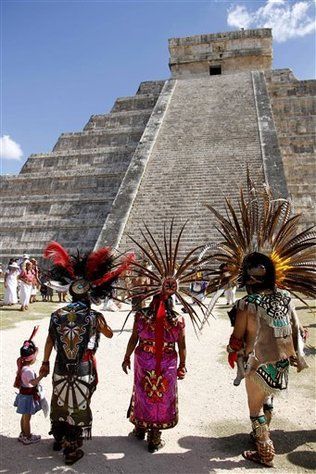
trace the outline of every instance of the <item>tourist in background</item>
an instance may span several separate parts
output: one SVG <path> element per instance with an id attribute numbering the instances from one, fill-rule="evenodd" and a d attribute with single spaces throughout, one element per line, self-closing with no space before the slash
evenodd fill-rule
<path id="1" fill-rule="evenodd" d="M 32 303 L 36 302 L 37 289 L 39 285 L 39 268 L 37 262 L 35 258 L 31 258 L 30 261 L 32 265 L 32 272 L 34 276 L 34 277 L 32 285 L 31 295 L 30 299 L 30 303 Z"/>
<path id="2" fill-rule="evenodd" d="M 24 264 L 25 270 L 22 270 L 18 277 L 19 281 L 19 286 L 20 290 L 19 295 L 21 307 L 20 310 L 23 311 L 27 309 L 29 304 L 32 290 L 32 286 L 34 281 L 34 275 L 32 271 L 32 265 L 30 261 L 26 261 Z"/>
<path id="3" fill-rule="evenodd" d="M 11 263 L 9 263 L 8 268 L 5 273 L 4 278 L 4 305 L 13 305 L 18 303 L 17 291 L 18 283 L 18 277 L 20 272 L 20 268 L 16 262 L 11 260 Z"/>

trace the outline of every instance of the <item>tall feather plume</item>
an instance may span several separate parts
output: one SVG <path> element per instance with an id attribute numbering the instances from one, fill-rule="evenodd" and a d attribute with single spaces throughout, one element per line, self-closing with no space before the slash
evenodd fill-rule
<path id="1" fill-rule="evenodd" d="M 143 284 L 138 278 L 136 283 L 130 288 L 132 295 L 137 296 L 141 295 L 143 299 L 161 294 L 164 281 L 167 278 L 172 278 L 176 280 L 177 284 L 177 289 L 175 293 L 176 298 L 183 304 L 196 330 L 200 317 L 192 305 L 186 298 L 190 296 L 203 313 L 206 309 L 203 303 L 196 299 L 188 290 L 188 284 L 196 281 L 196 275 L 199 268 L 210 260 L 210 257 L 206 256 L 199 258 L 200 253 L 204 245 L 193 248 L 190 252 L 181 258 L 179 255 L 181 240 L 186 224 L 186 222 L 181 228 L 177 235 L 174 230 L 174 219 L 172 219 L 169 229 L 165 224 L 161 246 L 158 241 L 145 223 L 144 225 L 145 231 L 141 231 L 144 242 L 141 243 L 130 237 L 133 242 L 143 253 L 152 265 L 152 269 L 150 271 L 139 262 L 134 262 L 132 266 L 137 275 L 145 277 Z M 203 271 L 208 268 L 203 266 Z M 148 278 L 152 281 L 148 284 Z"/>
<path id="2" fill-rule="evenodd" d="M 227 263 L 231 269 L 230 280 L 233 284 L 237 281 L 244 257 L 250 252 L 257 251 L 270 255 L 276 270 L 276 284 L 281 288 L 300 292 L 308 296 L 316 296 L 316 263 L 314 246 L 316 245 L 316 231 L 311 227 L 301 232 L 297 232 L 300 215 L 291 215 L 291 201 L 287 199 L 280 199 L 274 200 L 269 186 L 263 185 L 260 190 L 253 182 L 247 169 L 246 194 L 241 188 L 238 206 L 239 213 L 235 212 L 229 200 L 226 199 L 226 205 L 232 218 L 228 220 L 210 205 L 206 205 L 216 218 L 218 222 L 217 228 L 223 239 L 218 246 L 219 252 L 212 255 L 215 261 Z M 213 291 L 223 284 L 220 276 L 220 272 L 215 270 L 210 276 L 208 291 Z"/>
<path id="3" fill-rule="evenodd" d="M 59 266 L 66 270 L 70 277 L 75 278 L 74 270 L 73 265 L 72 259 L 64 247 L 57 242 L 53 241 L 48 244 L 44 250 L 44 257 L 51 260 L 55 266 Z"/>

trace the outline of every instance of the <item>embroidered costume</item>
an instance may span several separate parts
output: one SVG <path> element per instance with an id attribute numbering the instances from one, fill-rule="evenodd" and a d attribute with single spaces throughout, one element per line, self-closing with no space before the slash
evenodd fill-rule
<path id="1" fill-rule="evenodd" d="M 147 429 L 166 429 L 174 427 L 178 421 L 177 371 L 178 359 L 175 345 L 184 334 L 184 321 L 182 317 L 178 317 L 169 312 L 173 316 L 165 318 L 163 330 L 163 345 L 161 359 L 157 368 L 157 347 L 155 339 L 155 328 L 154 313 L 157 309 L 158 299 L 156 298 L 150 308 L 137 312 L 135 318 L 138 336 L 138 345 L 135 350 L 134 361 L 134 385 L 130 411 L 130 421 L 137 427 Z"/>
<path id="2" fill-rule="evenodd" d="M 52 313 L 49 333 L 54 343 L 57 354 L 53 374 L 53 394 L 51 404 L 51 413 L 52 431 L 54 435 L 54 426 L 62 422 L 78 426 L 85 432 L 86 437 L 91 437 L 92 417 L 90 406 L 91 397 L 97 386 L 97 376 L 95 356 L 100 336 L 99 320 L 102 320 L 103 316 L 82 302 L 78 301 L 70 304 Z"/>
<path id="3" fill-rule="evenodd" d="M 110 248 L 104 248 L 86 255 L 70 256 L 62 246 L 56 242 L 51 242 L 45 249 L 44 256 L 51 259 L 54 264 L 51 274 L 54 280 L 52 284 L 54 288 L 58 287 L 62 291 L 69 291 L 73 301 L 64 307 L 52 313 L 41 372 L 46 375 L 49 373 L 49 357 L 53 346 L 56 351 L 56 359 L 53 372 L 53 393 L 51 403 L 51 434 L 55 437 L 54 450 L 63 449 L 66 464 L 72 464 L 80 459 L 84 454 L 81 448 L 83 441 L 83 436 L 91 438 L 92 416 L 90 406 L 91 398 L 97 386 L 98 381 L 95 357 L 101 333 L 108 337 L 112 337 L 113 333 L 106 323 L 102 314 L 91 308 L 91 302 L 99 303 L 101 298 L 111 295 L 113 288 L 113 284 L 120 274 L 126 270 L 134 257 L 131 253 L 120 262 L 114 257 Z"/>
<path id="4" fill-rule="evenodd" d="M 200 261 L 197 253 L 200 247 L 194 249 L 185 257 L 177 262 L 181 237 L 185 226 L 180 231 L 174 243 L 173 240 L 173 222 L 168 237 L 165 230 L 163 243 L 161 247 L 145 225 L 147 233 L 142 233 L 145 243 L 144 245 L 132 240 L 141 250 L 151 264 L 151 267 L 134 262 L 134 269 L 145 281 L 138 279 L 136 284 L 130 290 L 134 296 L 142 295 L 142 300 L 150 296 L 153 298 L 148 308 L 141 308 L 141 301 L 136 312 L 132 335 L 129 341 L 122 367 L 125 372 L 130 368 L 130 357 L 135 349 L 134 364 L 134 381 L 132 397 L 128 415 L 130 420 L 135 426 L 134 433 L 137 438 L 144 439 L 147 432 L 148 449 L 150 453 L 162 448 L 161 430 L 174 427 L 178 421 L 178 406 L 177 379 L 183 379 L 186 373 L 185 362 L 186 355 L 185 348 L 184 322 L 183 317 L 178 315 L 173 309 L 173 297 L 181 304 L 194 324 L 200 320 L 194 308 L 185 297 L 190 297 L 203 312 L 204 306 L 200 299 L 189 291 L 188 286 L 196 281 L 199 264 L 209 261 L 209 256 Z M 176 345 L 179 352 L 179 363 L 176 349 Z"/>
<path id="5" fill-rule="evenodd" d="M 304 331 L 300 325 L 289 293 L 297 292 L 307 296 L 316 297 L 315 277 L 316 265 L 313 247 L 316 243 L 316 234 L 311 228 L 298 233 L 297 226 L 300 215 L 291 216 L 291 202 L 285 199 L 273 199 L 271 192 L 265 184 L 260 192 L 247 174 L 247 195 L 241 190 L 238 206 L 240 211 L 235 211 L 230 201 L 226 198 L 226 215 L 222 216 L 213 207 L 208 206 L 219 222 L 219 229 L 224 240 L 218 245 L 218 250 L 213 256 L 218 262 L 224 262 L 227 269 L 226 282 L 246 288 L 248 295 L 237 302 L 229 315 L 234 326 L 234 330 L 227 347 L 229 364 L 233 367 L 236 361 L 245 360 L 246 387 L 253 431 L 252 436 L 256 443 L 256 451 L 247 451 L 243 453 L 245 458 L 269 466 L 273 465 L 274 447 L 269 435 L 268 426 L 271 420 L 273 406 L 271 402 L 271 395 L 287 388 L 290 363 L 294 363 L 299 371 L 307 367 L 304 357 L 303 347 Z M 213 270 L 210 275 L 209 291 L 215 290 L 223 281 L 223 275 L 217 270 Z"/>

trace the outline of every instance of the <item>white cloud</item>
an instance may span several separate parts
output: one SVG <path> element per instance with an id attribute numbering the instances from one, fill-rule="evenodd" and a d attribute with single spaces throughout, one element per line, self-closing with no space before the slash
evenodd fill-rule
<path id="1" fill-rule="evenodd" d="M 19 144 L 12 140 L 9 135 L 5 135 L 2 137 L 0 137 L 0 158 L 4 159 L 13 160 L 19 160 L 23 157 L 23 152 Z"/>
<path id="2" fill-rule="evenodd" d="M 314 32 L 316 28 L 315 11 L 315 5 L 313 1 L 298 1 L 292 4 L 286 0 L 267 0 L 265 5 L 254 11 L 249 10 L 247 6 L 241 5 L 232 5 L 228 10 L 227 22 L 229 26 L 240 28 L 272 28 L 273 38 L 279 42 L 283 42 L 289 39 L 297 37 L 301 37 Z"/>

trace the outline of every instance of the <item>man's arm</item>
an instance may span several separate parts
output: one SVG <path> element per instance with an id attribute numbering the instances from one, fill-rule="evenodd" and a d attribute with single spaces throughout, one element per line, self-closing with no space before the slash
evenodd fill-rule
<path id="1" fill-rule="evenodd" d="M 137 324 L 135 320 L 131 337 L 130 338 L 127 347 L 122 366 L 123 371 L 127 374 L 128 372 L 127 368 L 131 370 L 130 357 L 134 350 L 137 344 L 138 340 Z"/>
<path id="2" fill-rule="evenodd" d="M 229 343 L 227 347 L 229 365 L 233 368 L 238 356 L 238 351 L 242 350 L 244 337 L 246 333 L 247 329 L 247 310 L 238 310 L 237 312 L 235 324 L 233 332 L 230 338 Z"/>
<path id="3" fill-rule="evenodd" d="M 101 313 L 98 313 L 97 318 L 97 330 L 102 333 L 105 337 L 110 338 L 114 337 L 113 336 L 113 332 L 112 329 L 108 326 L 104 317 Z"/>
<path id="4" fill-rule="evenodd" d="M 39 373 L 41 377 L 45 377 L 49 374 L 50 370 L 49 364 L 49 360 L 54 344 L 52 337 L 48 334 L 46 341 L 44 351 L 44 356 L 41 368 Z"/>

